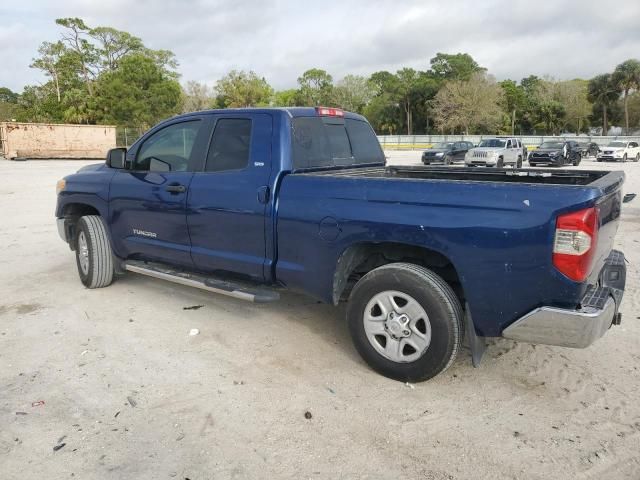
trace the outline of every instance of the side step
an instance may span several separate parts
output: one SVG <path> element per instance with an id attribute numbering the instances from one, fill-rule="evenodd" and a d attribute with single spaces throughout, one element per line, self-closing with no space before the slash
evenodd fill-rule
<path id="1" fill-rule="evenodd" d="M 125 270 L 169 281 L 175 283 L 229 296 L 240 299 L 257 303 L 266 303 L 276 301 L 280 299 L 280 295 L 277 291 L 262 287 L 255 286 L 248 282 L 242 282 L 226 280 L 185 272 L 157 263 L 130 260 L 125 262 L 123 266 Z"/>

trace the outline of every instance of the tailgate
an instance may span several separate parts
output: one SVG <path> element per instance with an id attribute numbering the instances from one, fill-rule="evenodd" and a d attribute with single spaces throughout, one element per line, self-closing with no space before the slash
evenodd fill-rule
<path id="1" fill-rule="evenodd" d="M 618 228 L 620 217 L 622 201 L 622 186 L 625 178 L 623 172 L 610 172 L 610 173 L 593 183 L 592 186 L 597 187 L 601 190 L 601 196 L 596 200 L 596 204 L 599 214 L 599 230 L 597 240 L 595 258 L 592 271 L 589 277 L 589 283 L 596 283 L 598 275 L 611 251 L 613 249 L 615 236 Z"/>

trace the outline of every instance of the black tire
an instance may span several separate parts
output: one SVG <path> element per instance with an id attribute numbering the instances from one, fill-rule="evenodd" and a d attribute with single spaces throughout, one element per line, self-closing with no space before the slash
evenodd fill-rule
<path id="1" fill-rule="evenodd" d="M 496 164 L 496 168 L 504 168 L 504 160 L 501 156 L 500 159 L 499 157 Z"/>
<path id="2" fill-rule="evenodd" d="M 443 279 L 428 269 L 417 265 L 405 263 L 392 263 L 372 270 L 359 280 L 351 292 L 347 308 L 347 320 L 352 339 L 357 350 L 369 366 L 380 374 L 396 380 L 417 382 L 427 380 L 446 370 L 453 362 L 460 348 L 463 336 L 463 312 L 459 301 L 452 289 Z M 377 294 L 394 291 L 412 297 L 426 313 L 431 335 L 430 342 L 423 353 L 416 360 L 405 362 L 393 361 L 377 351 L 367 336 L 364 317 L 367 305 Z M 385 329 L 390 320 L 384 320 Z M 391 332 L 387 331 L 387 340 Z M 406 343 L 402 350 L 406 350 Z"/>
<path id="3" fill-rule="evenodd" d="M 446 166 L 450 166 L 452 162 L 451 156 L 447 155 L 446 155 L 443 160 L 443 164 Z"/>
<path id="4" fill-rule="evenodd" d="M 92 289 L 105 287 L 111 284 L 113 280 L 114 270 L 112 251 L 107 232 L 101 217 L 99 216 L 90 215 L 81 217 L 77 224 L 75 241 L 76 261 L 79 275 L 82 282 L 86 287 Z M 86 247 L 86 252 L 83 246 L 83 240 Z"/>
<path id="5" fill-rule="evenodd" d="M 626 152 L 623 156 L 622 161 L 622 162 L 626 163 L 628 159 Z"/>
<path id="6" fill-rule="evenodd" d="M 640 153 L 638 153 L 635 158 L 634 161 L 635 162 L 636 162 L 640 161 Z"/>
<path id="7" fill-rule="evenodd" d="M 576 156 L 578 157 L 574 158 L 572 165 L 575 166 L 579 166 L 582 158 L 580 156 Z"/>
<path id="8" fill-rule="evenodd" d="M 521 156 L 519 156 L 516 163 L 515 168 L 522 168 L 522 166 L 523 160 Z"/>

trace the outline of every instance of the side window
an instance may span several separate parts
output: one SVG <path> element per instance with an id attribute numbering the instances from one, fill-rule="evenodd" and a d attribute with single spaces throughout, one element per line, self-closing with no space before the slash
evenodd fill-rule
<path id="1" fill-rule="evenodd" d="M 506 148 L 508 149 L 512 148 L 512 142 L 510 138 L 508 141 L 507 139 Z"/>
<path id="2" fill-rule="evenodd" d="M 631 142 L 630 145 L 631 148 L 636 148 L 638 147 L 638 143 L 634 142 Z"/>
<path id="3" fill-rule="evenodd" d="M 190 160 L 192 150 L 201 124 L 200 119 L 171 125 L 159 130 L 146 139 L 138 151 L 134 165 L 134 170 L 159 172 L 180 171 L 193 171 L 194 169 Z"/>
<path id="4" fill-rule="evenodd" d="M 238 170 L 246 168 L 248 165 L 250 153 L 251 129 L 251 120 L 240 118 L 225 119 L 221 119 L 216 122 L 215 128 L 207 157 L 205 171 L 210 172 L 215 172 L 231 170 Z"/>

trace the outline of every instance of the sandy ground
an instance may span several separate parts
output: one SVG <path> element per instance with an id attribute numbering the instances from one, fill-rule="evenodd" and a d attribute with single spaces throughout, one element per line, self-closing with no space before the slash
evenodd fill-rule
<path id="1" fill-rule="evenodd" d="M 287 293 L 278 304 L 259 306 L 131 274 L 102 290 L 85 290 L 78 278 L 73 254 L 58 238 L 53 217 L 56 180 L 82 166 L 82 162 L 56 161 L 0 162 L 0 479 L 223 479 L 227 478 L 410 479 L 640 479 L 640 327 L 639 322 L 640 198 L 625 206 L 617 243 L 629 260 L 623 323 L 590 348 L 579 350 L 527 345 L 500 339 L 492 340 L 480 369 L 472 368 L 467 348 L 447 372 L 426 383 L 409 386 L 381 377 L 368 369 L 352 347 L 344 321 L 344 311 Z M 582 168 L 624 169 L 628 174 L 625 192 L 640 192 L 640 164 L 604 165 L 586 161 Z M 392 163 L 416 162 L 419 153 L 389 153 Z M 188 336 L 192 327 L 201 330 L 198 336 Z"/>

